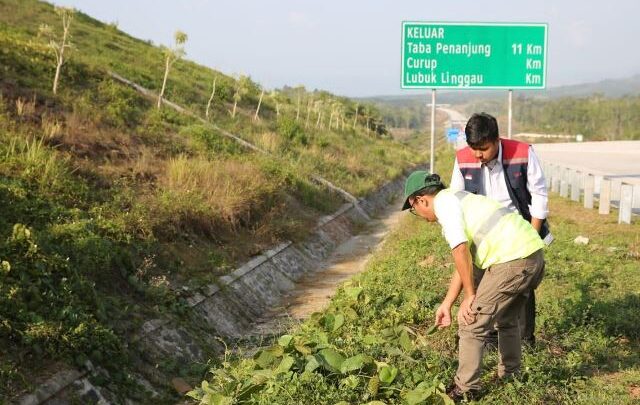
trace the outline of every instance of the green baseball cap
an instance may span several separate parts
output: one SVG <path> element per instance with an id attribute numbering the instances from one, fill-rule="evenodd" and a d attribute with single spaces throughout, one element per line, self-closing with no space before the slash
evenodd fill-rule
<path id="1" fill-rule="evenodd" d="M 427 171 L 422 170 L 418 170 L 411 173 L 408 177 L 405 183 L 404 193 L 405 201 L 402 210 L 410 209 L 411 205 L 409 202 L 409 197 L 418 191 L 424 188 L 437 185 L 442 184 L 440 178 L 437 174 L 431 174 Z"/>

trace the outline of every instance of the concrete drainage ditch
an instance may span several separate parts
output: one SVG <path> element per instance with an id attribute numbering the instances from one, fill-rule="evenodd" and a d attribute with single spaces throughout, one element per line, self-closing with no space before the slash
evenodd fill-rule
<path id="1" fill-rule="evenodd" d="M 163 375 L 155 366 L 160 362 L 169 359 L 186 364 L 206 362 L 205 353 L 222 350 L 215 338 L 241 338 L 249 334 L 256 334 L 256 323 L 265 324 L 265 319 L 277 316 L 273 311 L 294 289 L 298 281 L 323 268 L 322 264 L 336 248 L 354 235 L 358 223 L 363 223 L 386 207 L 401 194 L 405 175 L 401 175 L 357 203 L 344 204 L 336 213 L 322 218 L 306 240 L 294 243 L 285 242 L 253 258 L 229 274 L 219 278 L 218 282 L 204 287 L 187 297 L 187 302 L 192 312 L 191 317 L 199 323 L 198 328 L 190 327 L 176 319 L 152 319 L 144 323 L 132 343 L 139 346 L 144 355 L 138 380 L 149 392 L 155 394 L 172 386 L 172 376 Z M 89 403 L 108 404 L 116 397 L 107 390 L 92 385 L 87 377 L 97 372 L 91 365 L 82 370 L 62 370 L 42 384 L 32 393 L 21 398 L 18 402 L 22 405 L 71 403 L 66 398 L 78 398 Z"/>

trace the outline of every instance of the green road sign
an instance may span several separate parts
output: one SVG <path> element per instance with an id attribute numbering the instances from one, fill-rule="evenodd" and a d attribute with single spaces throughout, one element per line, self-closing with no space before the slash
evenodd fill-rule
<path id="1" fill-rule="evenodd" d="M 546 81 L 547 24 L 491 23 L 402 22 L 402 88 L 433 88 L 494 89 L 544 89 Z"/>

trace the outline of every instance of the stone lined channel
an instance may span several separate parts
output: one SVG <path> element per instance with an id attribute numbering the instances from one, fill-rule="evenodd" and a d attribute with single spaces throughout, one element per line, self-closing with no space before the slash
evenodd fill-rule
<path id="1" fill-rule="evenodd" d="M 293 325 L 302 321 L 315 312 L 321 311 L 327 307 L 332 297 L 340 285 L 364 270 L 374 251 L 382 245 L 386 236 L 397 227 L 404 212 L 400 211 L 401 199 L 397 199 L 389 205 L 365 226 L 362 232 L 350 238 L 338 246 L 317 271 L 305 277 L 299 281 L 294 289 L 284 296 L 278 305 L 270 307 L 261 318 L 256 321 L 254 327 L 245 336 L 253 338 L 277 335 L 282 333 Z"/>

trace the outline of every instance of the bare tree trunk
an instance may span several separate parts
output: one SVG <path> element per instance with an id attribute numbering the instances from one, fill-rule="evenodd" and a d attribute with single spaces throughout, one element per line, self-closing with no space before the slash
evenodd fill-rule
<path id="1" fill-rule="evenodd" d="M 318 116 L 316 124 L 316 127 L 317 129 L 320 125 L 322 115 L 322 111 L 319 111 L 318 114 Z"/>
<path id="2" fill-rule="evenodd" d="M 277 101 L 276 103 L 276 109 L 277 117 L 279 117 L 280 113 L 279 107 L 279 103 Z"/>
<path id="3" fill-rule="evenodd" d="M 59 55 L 56 70 L 53 85 L 53 95 L 57 94 L 57 90 L 58 84 L 61 68 L 63 63 L 62 54 Z"/>
<path id="4" fill-rule="evenodd" d="M 170 56 L 168 53 L 165 65 L 165 70 L 162 87 L 158 97 L 157 106 L 158 109 L 160 109 L 164 92 L 166 87 L 166 84 L 171 64 L 170 63 Z"/>
<path id="5" fill-rule="evenodd" d="M 209 114 L 211 105 L 215 95 L 216 89 L 216 85 L 217 77 L 215 77 L 213 82 L 212 91 L 211 95 L 208 101 L 205 114 L 207 119 L 209 119 Z"/>
<path id="6" fill-rule="evenodd" d="M 57 52 L 57 62 L 56 71 L 53 84 L 53 88 L 52 90 L 54 95 L 57 94 L 57 90 L 61 69 L 64 62 L 64 51 L 67 46 L 66 42 L 71 21 L 71 17 L 67 16 L 67 17 L 63 16 L 63 36 L 59 52 Z"/>
<path id="7" fill-rule="evenodd" d="M 354 120 L 353 125 L 353 129 L 357 128 L 356 127 L 358 115 L 358 111 L 359 107 L 358 105 L 356 108 Z"/>
<path id="8" fill-rule="evenodd" d="M 298 97 L 297 108 L 296 117 L 296 121 L 300 120 L 299 119 L 300 111 L 301 95 L 299 92 Z"/>
<path id="9" fill-rule="evenodd" d="M 310 116 L 311 106 L 311 100 L 309 100 L 307 108 L 307 111 L 305 123 L 305 128 L 309 127 L 308 126 Z"/>
<path id="10" fill-rule="evenodd" d="M 234 104 L 232 112 L 232 118 L 235 118 L 236 111 L 237 105 L 237 100 L 234 100 Z"/>
<path id="11" fill-rule="evenodd" d="M 258 106 L 257 105 L 256 111 L 254 115 L 254 120 L 258 120 L 259 118 L 259 112 L 264 94 L 264 90 L 263 89 L 260 95 Z"/>

